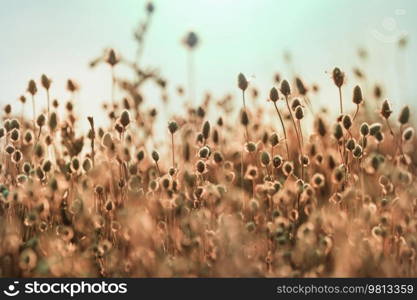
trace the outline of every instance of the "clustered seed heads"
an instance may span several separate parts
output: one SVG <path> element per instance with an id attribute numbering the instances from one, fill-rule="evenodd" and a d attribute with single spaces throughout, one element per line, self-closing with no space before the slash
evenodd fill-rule
<path id="1" fill-rule="evenodd" d="M 110 48 L 90 65 L 104 62 L 112 71 L 113 101 L 102 105 L 109 125 L 100 125 L 96 115 L 81 119 L 77 113 L 79 84 L 71 78 L 62 83 L 44 75 L 28 82 L 25 94 L 12 104 L 4 104 L 0 118 L 0 274 L 6 277 L 197 277 L 212 276 L 327 277 L 332 276 L 417 277 L 416 260 L 416 158 L 414 154 L 416 144 L 411 107 L 406 105 L 399 112 L 381 98 L 391 93 L 389 86 L 373 85 L 363 89 L 356 85 L 353 90 L 353 110 L 342 112 L 342 90 L 348 75 L 335 67 L 329 86 L 338 88 L 341 112 L 337 120 L 330 109 L 320 108 L 320 86 L 299 76 L 285 79 L 277 72 L 273 77 L 274 87 L 265 92 L 240 73 L 230 91 L 239 94 L 237 101 L 232 94 L 220 96 L 208 92 L 197 106 L 195 101 L 184 101 L 168 119 L 144 92 L 142 83 L 152 81 L 160 90 L 163 104 L 170 104 L 169 81 L 152 68 L 143 68 L 139 58 L 147 29 L 156 10 L 152 1 L 145 5 L 145 20 L 135 32 L 135 40 L 139 45 L 137 58 L 133 61 Z M 54 93 L 54 85 L 66 85 L 70 100 L 53 99 L 50 112 L 38 98 L 46 92 L 49 105 L 49 92 Z M 189 55 L 200 45 L 196 32 L 188 32 L 183 41 Z M 27 106 L 26 96 L 40 110 L 29 119 L 18 109 Z M 355 68 L 353 80 L 372 82 L 365 69 Z M 135 76 L 123 78 L 116 73 L 119 64 L 133 71 Z M 180 98 L 187 94 L 181 85 L 176 89 Z M 291 55 L 286 53 L 286 63 L 292 62 Z M 264 94 L 269 101 L 256 101 Z M 43 90 L 38 94 L 37 83 Z"/>

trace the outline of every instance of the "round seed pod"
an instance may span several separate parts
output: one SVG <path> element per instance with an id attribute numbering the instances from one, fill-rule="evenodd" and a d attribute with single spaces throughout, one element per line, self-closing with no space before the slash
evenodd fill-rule
<path id="1" fill-rule="evenodd" d="M 85 172 L 87 172 L 91 170 L 92 166 L 92 162 L 90 158 L 85 158 L 82 164 L 82 167 Z"/>
<path id="2" fill-rule="evenodd" d="M 53 131 L 57 128 L 58 123 L 57 116 L 56 112 L 52 112 L 50 115 L 50 116 L 48 124 L 52 132 Z"/>
<path id="3" fill-rule="evenodd" d="M 382 126 L 382 124 L 378 123 L 374 123 L 370 126 L 369 130 L 369 134 L 372 136 L 374 136 L 379 132 L 381 132 Z"/>
<path id="4" fill-rule="evenodd" d="M 249 125 L 249 118 L 247 112 L 244 110 L 242 110 L 241 117 L 241 124 L 245 126 Z"/>
<path id="5" fill-rule="evenodd" d="M 320 188 L 324 186 L 325 182 L 325 178 L 322 173 L 317 173 L 313 175 L 311 179 L 311 185 L 315 188 Z"/>
<path id="6" fill-rule="evenodd" d="M 275 155 L 272 159 L 272 166 L 273 164 L 274 168 L 278 168 L 281 167 L 283 160 L 281 156 L 279 155 Z"/>
<path id="7" fill-rule="evenodd" d="M 270 162 L 270 156 L 268 152 L 264 151 L 261 154 L 260 159 L 261 157 L 261 162 L 264 166 L 268 166 Z"/>
<path id="8" fill-rule="evenodd" d="M 28 174 L 30 173 L 32 168 L 31 169 L 31 165 L 27 162 L 25 162 L 22 167 L 23 171 L 26 175 L 30 175 Z"/>
<path id="9" fill-rule="evenodd" d="M 27 90 L 32 96 L 36 94 L 37 93 L 37 89 L 36 84 L 34 80 L 30 80 L 28 84 Z"/>
<path id="10" fill-rule="evenodd" d="M 42 74 L 41 79 L 41 83 L 43 87 L 47 90 L 49 90 L 51 85 L 51 79 L 50 79 L 44 74 Z"/>
<path id="11" fill-rule="evenodd" d="M 224 159 L 223 158 L 222 154 L 220 152 L 216 151 L 213 155 L 213 160 L 214 158 L 215 163 L 219 164 L 223 162 Z"/>
<path id="12" fill-rule="evenodd" d="M 274 87 L 272 87 L 269 94 L 269 99 L 274 102 L 277 102 L 279 99 L 279 95 L 278 90 Z"/>
<path id="13" fill-rule="evenodd" d="M 140 150 L 140 152 L 139 150 L 136 156 L 137 161 L 140 162 L 144 159 L 145 155 L 145 154 L 144 150 Z"/>
<path id="14" fill-rule="evenodd" d="M 168 124 L 168 128 L 170 133 L 173 134 L 179 129 L 178 123 L 175 121 L 170 121 Z"/>
<path id="15" fill-rule="evenodd" d="M 256 151 L 257 149 L 257 148 L 256 144 L 252 142 L 249 142 L 245 144 L 245 149 L 249 152 L 251 153 Z"/>
<path id="16" fill-rule="evenodd" d="M 334 128 L 333 135 L 336 140 L 340 140 L 343 136 L 343 131 L 342 126 L 338 123 L 337 123 Z"/>
<path id="17" fill-rule="evenodd" d="M 248 86 L 248 82 L 245 76 L 243 75 L 245 74 L 239 73 L 238 76 L 238 87 L 243 91 L 245 91 L 246 90 Z"/>
<path id="18" fill-rule="evenodd" d="M 106 59 L 106 61 L 110 66 L 114 67 L 119 61 L 119 59 L 118 59 L 114 50 L 115 49 L 110 49 L 108 52 Z"/>
<path id="19" fill-rule="evenodd" d="M 392 111 L 389 103 L 388 100 L 384 100 L 381 107 L 381 111 L 380 112 L 383 118 L 388 119 L 392 113 Z"/>
<path id="20" fill-rule="evenodd" d="M 352 124 L 352 120 L 351 116 L 347 114 L 343 116 L 342 121 L 343 127 L 347 130 L 349 130 L 351 128 Z"/>
<path id="21" fill-rule="evenodd" d="M 354 158 L 358 158 L 362 157 L 362 148 L 358 143 L 353 150 L 352 153 L 352 154 Z"/>
<path id="22" fill-rule="evenodd" d="M 50 172 L 52 167 L 52 164 L 50 160 L 45 160 L 42 165 L 42 170 L 46 173 Z"/>
<path id="23" fill-rule="evenodd" d="M 350 138 L 346 143 L 346 149 L 350 151 L 353 151 L 356 145 L 356 143 L 354 139 L 352 138 Z"/>
<path id="24" fill-rule="evenodd" d="M 20 129 L 20 122 L 16 119 L 12 119 L 10 122 L 10 127 L 13 129 Z"/>
<path id="25" fill-rule="evenodd" d="M 379 143 L 383 142 L 385 136 L 383 132 L 379 131 L 374 135 L 374 136 L 377 142 Z"/>
<path id="26" fill-rule="evenodd" d="M 211 126 L 209 121 L 205 121 L 202 128 L 202 133 L 205 140 L 208 140 L 209 136 L 210 136 L 210 132 Z"/>
<path id="27" fill-rule="evenodd" d="M 269 141 L 272 147 L 274 147 L 278 145 L 279 143 L 279 137 L 277 133 L 275 132 L 269 137 Z"/>
<path id="28" fill-rule="evenodd" d="M 323 137 L 327 134 L 327 130 L 326 125 L 321 117 L 318 117 L 317 119 L 316 126 L 318 134 L 322 137 Z"/>
<path id="29" fill-rule="evenodd" d="M 291 108 L 294 112 L 298 106 L 301 106 L 301 101 L 297 98 L 296 98 L 292 100 L 291 104 Z"/>
<path id="30" fill-rule="evenodd" d="M 297 106 L 297 108 L 295 110 L 295 116 L 297 120 L 299 120 L 303 119 L 304 115 L 304 111 L 302 107 L 303 106 Z"/>
<path id="31" fill-rule="evenodd" d="M 410 116 L 410 111 L 409 106 L 404 106 L 400 113 L 398 120 L 401 125 L 408 123 Z"/>
<path id="32" fill-rule="evenodd" d="M 196 170 L 201 174 L 205 172 L 206 170 L 206 163 L 205 165 L 204 161 L 200 160 L 198 162 L 197 160 L 196 166 Z"/>
<path id="33" fill-rule="evenodd" d="M 410 128 L 405 129 L 402 135 L 402 138 L 404 142 L 409 141 L 413 138 L 414 134 L 414 129 L 412 127 L 408 127 Z"/>
<path id="34" fill-rule="evenodd" d="M 285 161 L 282 166 L 282 168 L 284 175 L 288 177 L 293 172 L 294 168 L 292 163 L 288 161 Z"/>
<path id="35" fill-rule="evenodd" d="M 358 106 L 363 100 L 363 98 L 361 89 L 358 85 L 356 86 L 355 87 L 353 93 L 353 100 L 352 98 L 353 103 L 357 104 Z"/>
<path id="36" fill-rule="evenodd" d="M 332 73 L 332 77 L 335 84 L 339 89 L 343 84 L 344 82 L 344 74 L 340 69 L 336 67 L 333 71 Z"/>
<path id="37" fill-rule="evenodd" d="M 17 150 L 13 152 L 12 157 L 12 162 L 17 163 L 19 163 L 22 159 L 23 155 L 21 151 L 19 150 Z"/>
<path id="38" fill-rule="evenodd" d="M 209 147 L 205 146 L 201 148 L 200 149 L 198 153 L 198 156 L 201 158 L 206 159 L 210 156 L 210 152 L 211 152 Z"/>
<path id="39" fill-rule="evenodd" d="M 10 138 L 12 141 L 13 142 L 17 142 L 19 140 L 20 136 L 20 131 L 18 129 L 14 128 L 11 132 L 10 134 Z"/>
<path id="40" fill-rule="evenodd" d="M 190 31 L 186 36 L 184 40 L 184 42 L 187 47 L 192 50 L 193 49 L 197 46 L 198 42 L 198 37 L 196 33 L 192 31 Z"/>
<path id="41" fill-rule="evenodd" d="M 36 123 L 38 127 L 42 127 L 44 126 L 46 122 L 46 118 L 44 114 L 40 114 L 37 119 L 36 122 Z"/>
<path id="42" fill-rule="evenodd" d="M 308 91 L 303 82 L 299 77 L 296 77 L 295 82 L 296 82 L 296 86 L 299 93 L 299 94 L 304 96 L 306 95 Z"/>
<path id="43" fill-rule="evenodd" d="M 368 136 L 370 131 L 370 129 L 368 123 L 365 122 L 361 124 L 360 129 L 360 134 L 364 137 Z"/>
<path id="44" fill-rule="evenodd" d="M 281 83 L 281 85 L 280 90 L 282 94 L 286 97 L 288 97 L 291 93 L 291 89 L 288 81 L 287 80 L 283 80 Z"/>
<path id="45" fill-rule="evenodd" d="M 130 123 L 130 115 L 128 111 L 126 110 L 124 110 L 121 115 L 120 118 L 120 123 L 125 129 Z"/>
<path id="46" fill-rule="evenodd" d="M 151 155 L 153 160 L 156 162 L 160 161 L 159 160 L 159 153 L 157 151 L 153 150 Z"/>

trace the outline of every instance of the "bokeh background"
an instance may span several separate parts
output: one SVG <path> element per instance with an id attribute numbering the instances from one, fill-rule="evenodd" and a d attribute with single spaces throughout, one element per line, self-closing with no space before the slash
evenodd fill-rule
<path id="1" fill-rule="evenodd" d="M 411 0 L 390 1 L 386 0 L 314 0 L 154 0 L 155 10 L 147 37 L 141 61 L 142 65 L 159 69 L 162 75 L 169 80 L 170 103 L 166 106 L 161 105 L 160 93 L 151 85 L 146 87 L 147 105 L 159 106 L 167 117 L 179 111 L 181 98 L 174 92 L 179 85 L 187 85 L 187 52 L 181 40 L 188 30 L 195 30 L 201 41 L 194 54 L 195 72 L 196 105 L 202 101 L 204 92 L 209 91 L 218 98 L 228 92 L 238 95 L 236 79 L 238 72 L 244 72 L 255 86 L 259 87 L 261 99 L 265 98 L 273 82 L 273 75 L 278 71 L 284 78 L 298 74 L 309 84 L 314 82 L 321 86 L 320 100 L 312 104 L 338 108 L 337 91 L 331 83 L 330 72 L 336 65 L 347 73 L 347 86 L 344 90 L 345 96 L 350 100 L 353 85 L 357 83 L 352 73 L 352 69 L 359 66 L 365 70 L 372 83 L 379 83 L 386 87 L 386 96 L 392 103 L 395 111 L 402 103 L 409 103 L 414 111 L 417 92 L 415 71 L 417 67 L 417 1 Z M 133 33 L 139 21 L 144 18 L 146 1 L 134 0 L 37 0 L 16 0 L 12 1 L 1 1 L 0 24 L 0 104 L 14 103 L 25 92 L 28 80 L 33 78 L 38 80 L 43 72 L 53 79 L 52 97 L 66 101 L 69 96 L 65 89 L 66 78 L 74 78 L 82 86 L 76 102 L 80 116 L 94 114 L 99 123 L 105 119 L 100 108 L 101 102 L 109 100 L 111 93 L 111 79 L 108 66 L 103 64 L 92 70 L 87 64 L 107 47 L 113 47 L 125 57 L 134 57 L 136 49 Z M 358 48 L 366 49 L 370 55 L 367 61 L 361 61 L 357 56 Z M 402 50 L 398 50 L 398 39 L 403 36 L 407 37 L 407 46 Z M 44 106 L 43 91 L 40 91 L 39 106 Z M 291 63 L 285 62 L 285 53 L 291 53 Z"/>

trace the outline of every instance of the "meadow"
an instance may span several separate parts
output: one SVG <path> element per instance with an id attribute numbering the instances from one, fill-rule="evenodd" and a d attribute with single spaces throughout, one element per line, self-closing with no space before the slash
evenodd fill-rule
<path id="1" fill-rule="evenodd" d="M 229 88 L 241 97 L 228 96 L 217 98 L 208 93 L 200 104 L 194 99 L 192 69 L 188 86 L 178 88 L 177 93 L 185 99 L 181 114 L 177 114 L 166 124 L 164 132 L 156 132 L 160 109 L 143 106 L 148 100 L 141 93 L 143 83 L 152 81 L 164 95 L 170 81 L 161 75 L 121 56 L 115 48 L 107 50 L 91 62 L 91 67 L 106 64 L 113 79 L 111 101 L 103 104 L 103 112 L 94 112 L 86 119 L 77 117 L 75 99 L 80 86 L 73 78 L 66 81 L 69 101 L 53 98 L 55 80 L 43 74 L 27 83 L 27 91 L 17 100 L 2 107 L 0 129 L 1 162 L 0 167 L 0 277 L 413 277 L 417 276 L 416 254 L 417 242 L 416 139 L 409 105 L 394 112 L 384 93 L 390 86 L 369 86 L 365 78 L 366 70 L 342 70 L 336 67 L 329 73 L 328 85 L 334 86 L 335 98 L 326 100 L 338 113 L 318 106 L 316 100 L 320 87 L 297 77 L 284 79 L 279 73 L 271 75 L 275 82 L 264 99 L 243 73 L 236 74 L 236 85 Z M 154 9 L 153 4 L 148 4 L 146 18 L 136 32 L 139 56 Z M 191 53 L 199 44 L 199 34 L 189 31 L 183 40 L 184 50 Z M 128 67 L 135 75 L 133 79 L 119 78 L 114 71 L 121 65 Z M 110 125 L 98 127 L 95 120 L 104 113 Z M 153 148 L 151 142 L 156 135 L 165 137 L 163 144 Z M 346 77 L 358 82 L 352 91 L 346 91 Z M 346 110 L 346 103 L 354 103 L 354 111 Z M 86 133 L 80 130 L 80 123 L 89 125 Z M 23 114 L 22 110 L 31 111 L 32 119 Z M 46 91 L 46 98 L 39 96 L 39 89 Z M 406 40 L 401 40 L 397 47 L 405 47 Z M 124 94 L 118 98 L 115 89 Z"/>

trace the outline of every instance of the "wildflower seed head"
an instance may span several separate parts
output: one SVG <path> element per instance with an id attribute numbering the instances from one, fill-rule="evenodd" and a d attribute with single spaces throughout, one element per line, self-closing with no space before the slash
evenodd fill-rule
<path id="1" fill-rule="evenodd" d="M 246 90 L 248 86 L 248 82 L 244 74 L 243 73 L 239 73 L 238 76 L 238 87 L 243 91 L 245 91 Z"/>
<path id="2" fill-rule="evenodd" d="M 78 84 L 73 80 L 72 79 L 68 79 L 67 82 L 67 90 L 72 93 L 77 91 L 79 88 Z"/>
<path id="3" fill-rule="evenodd" d="M 44 89 L 49 90 L 51 85 L 51 79 L 50 79 L 44 74 L 42 74 L 41 79 L 41 83 Z"/>
<path id="4" fill-rule="evenodd" d="M 136 156 L 137 161 L 140 162 L 144 159 L 145 155 L 145 154 L 144 150 L 139 150 Z"/>
<path id="5" fill-rule="evenodd" d="M 125 128 L 130 124 L 130 115 L 128 111 L 126 110 L 124 110 L 121 115 L 120 117 L 120 121 L 121 125 Z"/>
<path id="6" fill-rule="evenodd" d="M 278 90 L 274 87 L 272 87 L 269 94 L 269 99 L 274 102 L 277 102 L 279 99 L 279 95 Z"/>
<path id="7" fill-rule="evenodd" d="M 158 152 L 155 150 L 153 150 L 151 155 L 153 160 L 156 162 L 158 162 L 160 157 Z"/>
<path id="8" fill-rule="evenodd" d="M 241 124 L 245 126 L 249 125 L 249 118 L 247 113 L 246 110 L 242 110 L 241 117 Z"/>
<path id="9" fill-rule="evenodd" d="M 306 155 L 301 155 L 299 158 L 300 164 L 302 164 L 304 166 L 308 166 L 310 162 L 310 160 L 308 156 Z"/>
<path id="10" fill-rule="evenodd" d="M 201 174 L 203 174 L 206 170 L 206 165 L 204 161 L 200 160 L 198 162 L 197 160 L 196 166 L 196 170 Z"/>
<path id="11" fill-rule="evenodd" d="M 34 80 L 30 80 L 28 84 L 27 90 L 33 97 L 37 92 L 37 88 L 36 84 Z"/>
<path id="12" fill-rule="evenodd" d="M 23 95 L 22 94 L 19 98 L 19 101 L 23 104 L 27 103 L 26 102 L 26 97 Z"/>
<path id="13" fill-rule="evenodd" d="M 52 162 L 49 160 L 45 160 L 42 165 L 42 170 L 46 173 L 50 172 L 52 167 Z"/>
<path id="14" fill-rule="evenodd" d="M 269 165 L 270 161 L 270 156 L 268 152 L 264 151 L 261 154 L 261 162 L 265 167 Z"/>
<path id="15" fill-rule="evenodd" d="M 352 138 L 350 138 L 346 143 L 346 149 L 350 151 L 353 151 L 356 145 L 356 143 L 354 139 Z"/>
<path id="16" fill-rule="evenodd" d="M 352 153 L 352 154 L 354 158 L 361 158 L 362 156 L 362 148 L 358 143 L 353 150 Z"/>
<path id="17" fill-rule="evenodd" d="M 5 128 L 1 127 L 3 128 L 0 128 L 0 139 L 4 137 L 6 135 L 6 131 Z"/>
<path id="18" fill-rule="evenodd" d="M 292 174 L 294 168 L 292 162 L 288 161 L 285 161 L 282 166 L 282 169 L 285 176 L 287 177 L 291 174 Z"/>
<path id="19" fill-rule="evenodd" d="M 359 105 L 363 100 L 362 92 L 361 88 L 357 85 L 358 86 L 355 86 L 353 93 L 353 100 L 352 98 L 353 103 Z"/>
<path id="20" fill-rule="evenodd" d="M 275 155 L 272 160 L 272 165 L 273 163 L 274 168 L 278 168 L 281 167 L 281 166 L 283 162 L 283 160 L 281 156 L 279 155 Z"/>
<path id="21" fill-rule="evenodd" d="M 360 134 L 364 137 L 368 136 L 370 132 L 370 129 L 368 123 L 365 122 L 361 124 L 360 129 Z"/>
<path id="22" fill-rule="evenodd" d="M 304 96 L 306 95 L 308 91 L 303 82 L 299 77 L 296 77 L 296 80 L 295 78 L 297 89 L 300 95 Z"/>
<path id="23" fill-rule="evenodd" d="M 71 162 L 71 166 L 70 166 L 72 171 L 75 173 L 80 169 L 80 162 L 78 158 L 77 157 L 73 157 L 75 158 L 72 158 Z"/>
<path id="24" fill-rule="evenodd" d="M 22 167 L 23 172 L 27 175 L 29 175 L 29 174 L 31 170 L 32 169 L 30 164 L 27 162 L 25 162 Z"/>
<path id="25" fill-rule="evenodd" d="M 408 128 L 403 131 L 402 138 L 404 142 L 409 141 L 413 138 L 414 134 L 414 128 L 410 127 Z"/>
<path id="26" fill-rule="evenodd" d="M 10 127 L 13 129 L 20 129 L 20 122 L 16 119 L 12 119 L 10 122 Z"/>
<path id="27" fill-rule="evenodd" d="M 398 120 L 401 125 L 403 125 L 409 122 L 410 114 L 410 110 L 408 105 L 406 106 L 404 106 L 400 113 Z"/>
<path id="28" fill-rule="evenodd" d="M 103 135 L 102 140 L 102 145 L 107 148 L 110 148 L 113 143 L 113 141 L 112 136 L 110 132 L 107 132 Z"/>
<path id="29" fill-rule="evenodd" d="M 298 98 L 294 98 L 291 102 L 291 108 L 294 112 L 296 110 L 298 106 L 301 106 L 301 102 Z"/>
<path id="30" fill-rule="evenodd" d="M 269 141 L 272 147 L 274 147 L 278 145 L 279 143 L 279 137 L 277 133 L 275 131 L 274 134 L 273 132 L 269 138 Z"/>
<path id="31" fill-rule="evenodd" d="M 352 120 L 351 116 L 347 114 L 343 116 L 342 121 L 343 127 L 347 130 L 349 130 L 351 128 L 352 124 Z"/>
<path id="32" fill-rule="evenodd" d="M 207 140 L 209 138 L 210 134 L 210 130 L 211 126 L 209 121 L 205 121 L 202 128 L 202 133 L 205 140 Z"/>
<path id="33" fill-rule="evenodd" d="M 44 147 L 39 143 L 37 144 L 36 145 L 34 151 L 35 155 L 39 158 L 42 158 L 44 155 Z"/>
<path id="34" fill-rule="evenodd" d="M 377 132 L 376 132 L 374 136 L 377 142 L 379 143 L 383 142 L 384 138 L 385 138 L 385 134 L 383 132 L 379 131 Z"/>
<path id="35" fill-rule="evenodd" d="M 115 52 L 114 49 L 110 49 L 107 54 L 106 61 L 110 66 L 114 67 L 119 61 Z"/>
<path id="36" fill-rule="evenodd" d="M 48 121 L 49 129 L 50 127 L 51 131 L 53 131 L 57 128 L 58 122 L 57 118 L 57 114 L 56 112 L 52 112 L 50 115 L 49 122 Z"/>
<path id="37" fill-rule="evenodd" d="M 11 155 L 15 150 L 14 146 L 9 144 L 9 146 L 8 144 L 5 148 L 6 153 L 10 155 Z"/>
<path id="38" fill-rule="evenodd" d="M 297 108 L 295 110 L 295 116 L 297 120 L 300 120 L 304 118 L 304 111 L 302 107 L 303 106 L 297 106 Z"/>
<path id="39" fill-rule="evenodd" d="M 26 130 L 26 131 L 23 138 L 24 139 L 24 143 L 27 145 L 31 144 L 33 140 L 33 134 L 31 130 Z"/>
<path id="40" fill-rule="evenodd" d="M 170 133 L 173 134 L 179 129 L 178 123 L 175 121 L 170 121 L 168 124 L 168 128 Z"/>
<path id="41" fill-rule="evenodd" d="M 10 138 L 12 141 L 13 142 L 17 142 L 19 140 L 20 136 L 20 130 L 19 130 L 15 128 L 15 129 L 12 130 L 10 134 Z"/>
<path id="42" fill-rule="evenodd" d="M 199 40 L 197 34 L 195 32 L 191 31 L 189 31 L 184 40 L 185 45 L 191 50 L 195 48 L 198 44 Z"/>
<path id="43" fill-rule="evenodd" d="M 90 158 L 85 158 L 82 164 L 82 167 L 85 172 L 87 172 L 91 170 L 92 166 L 92 162 Z"/>
<path id="44" fill-rule="evenodd" d="M 282 94 L 286 97 L 288 97 L 291 93 L 291 89 L 288 81 L 287 80 L 283 80 L 281 83 L 280 90 Z"/>
<path id="45" fill-rule="evenodd" d="M 40 114 L 37 119 L 36 122 L 37 126 L 39 127 L 43 127 L 45 125 L 46 119 L 45 115 L 44 114 Z"/>
<path id="46" fill-rule="evenodd" d="M 333 71 L 332 73 L 332 77 L 335 84 L 339 89 L 343 84 L 344 82 L 344 74 L 340 69 L 336 67 Z"/>
<path id="47" fill-rule="evenodd" d="M 256 180 L 258 176 L 258 168 L 256 166 L 250 165 L 249 165 L 246 171 L 245 175 L 245 179 L 250 180 Z"/>
<path id="48" fill-rule="evenodd" d="M 16 164 L 20 162 L 22 159 L 23 155 L 21 151 L 20 150 L 16 150 L 12 155 L 12 162 Z"/>
<path id="49" fill-rule="evenodd" d="M 255 152 L 257 149 L 257 145 L 253 142 L 249 142 L 245 144 L 245 148 L 247 152 L 248 151 L 250 153 Z"/>
<path id="50" fill-rule="evenodd" d="M 155 9 L 154 5 L 152 1 L 148 1 L 146 5 L 146 8 L 145 8 L 148 14 L 152 14 L 153 13 Z"/>
<path id="51" fill-rule="evenodd" d="M 389 100 L 384 100 L 381 107 L 381 111 L 380 112 L 383 118 L 388 119 L 392 113 L 391 107 L 388 101 Z"/>
<path id="52" fill-rule="evenodd" d="M 311 185 L 315 188 L 320 188 L 324 186 L 325 182 L 325 177 L 320 173 L 315 173 L 311 179 Z"/>
<path id="53" fill-rule="evenodd" d="M 213 155 L 213 160 L 214 158 L 215 163 L 219 164 L 223 162 L 224 159 L 222 154 L 220 152 L 216 151 Z"/>
<path id="54" fill-rule="evenodd" d="M 336 140 L 340 140 L 343 136 L 343 131 L 342 126 L 338 123 L 337 122 L 334 128 L 333 135 Z"/>
<path id="55" fill-rule="evenodd" d="M 369 128 L 369 134 L 372 136 L 377 136 L 375 135 L 379 132 L 381 132 L 382 126 L 382 124 L 378 123 L 373 123 Z"/>
<path id="56" fill-rule="evenodd" d="M 210 155 L 210 151 L 209 147 L 205 146 L 201 148 L 200 149 L 198 153 L 198 156 L 203 159 L 207 159 Z"/>

